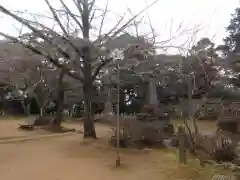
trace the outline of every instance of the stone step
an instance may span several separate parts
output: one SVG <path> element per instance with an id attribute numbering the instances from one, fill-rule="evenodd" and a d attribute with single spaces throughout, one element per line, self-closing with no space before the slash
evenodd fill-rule
<path id="1" fill-rule="evenodd" d="M 213 180 L 232 180 L 232 177 L 231 176 L 223 175 L 214 175 L 212 179 Z"/>

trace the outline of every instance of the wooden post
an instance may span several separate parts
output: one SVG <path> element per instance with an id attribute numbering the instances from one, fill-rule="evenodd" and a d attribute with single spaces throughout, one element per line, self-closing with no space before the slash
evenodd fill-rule
<path id="1" fill-rule="evenodd" d="M 120 73 L 119 64 L 117 67 L 117 120 L 116 125 L 117 137 L 116 135 L 117 143 L 117 152 L 116 163 L 116 167 L 119 167 L 120 165 L 120 156 L 119 149 L 120 133 L 120 123 L 119 125 L 120 118 L 119 113 L 120 115 L 120 106 L 119 108 L 120 104 Z"/>
<path id="2" fill-rule="evenodd" d="M 186 164 L 186 138 L 185 127 L 183 125 L 179 125 L 178 128 L 178 137 L 179 145 L 178 150 L 179 162 L 182 164 Z"/>

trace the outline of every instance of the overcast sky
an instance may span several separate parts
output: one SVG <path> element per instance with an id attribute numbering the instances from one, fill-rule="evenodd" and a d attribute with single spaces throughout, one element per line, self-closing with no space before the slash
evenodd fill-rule
<path id="1" fill-rule="evenodd" d="M 148 10 L 149 15 L 154 28 L 157 33 L 158 37 L 158 41 L 167 39 L 170 35 L 170 28 L 172 36 L 173 36 L 180 23 L 184 21 L 184 28 L 188 23 L 188 28 L 194 27 L 200 24 L 203 29 L 197 35 L 197 39 L 204 37 L 208 37 L 213 40 L 216 44 L 220 44 L 225 36 L 226 35 L 225 28 L 228 24 L 230 20 L 231 16 L 235 8 L 239 6 L 238 0 L 158 0 L 160 1 Z M 46 12 L 47 8 L 43 0 L 0 0 L 0 4 L 10 9 L 17 9 L 24 10 L 26 9 L 32 12 L 38 13 L 39 12 Z M 142 9 L 143 9 L 146 4 L 145 0 L 109 0 L 109 7 L 112 11 L 122 15 L 129 7 L 133 12 L 137 12 Z M 1 27 L 1 31 L 8 32 L 9 34 L 13 34 L 15 30 L 12 25 L 12 21 L 8 18 L 0 18 Z M 173 43 L 179 44 L 183 43 L 187 37 L 185 36 L 177 39 Z M 99 4 L 103 6 L 105 1 L 103 0 L 97 0 Z M 108 25 L 111 26 L 111 22 L 114 22 L 114 18 L 109 21 Z M 154 0 L 146 0 L 149 5 Z M 54 3 L 59 0 L 49 0 Z M 142 28 L 145 29 L 143 24 Z"/>

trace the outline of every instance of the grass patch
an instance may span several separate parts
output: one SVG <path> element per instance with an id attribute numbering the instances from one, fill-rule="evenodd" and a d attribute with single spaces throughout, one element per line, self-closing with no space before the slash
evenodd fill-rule
<path id="1" fill-rule="evenodd" d="M 205 167 L 201 167 L 199 162 L 200 161 L 189 156 L 187 159 L 187 163 L 184 165 L 179 164 L 178 161 L 178 155 L 176 150 L 162 149 L 161 150 L 157 150 L 160 156 L 165 156 L 166 160 L 164 163 L 166 168 L 159 170 L 169 179 L 177 179 L 175 180 L 182 179 L 197 179 L 202 180 L 200 179 L 207 180 L 211 180 L 214 175 L 219 174 L 224 175 L 228 175 L 232 172 L 223 168 L 217 167 L 215 167 L 211 165 L 206 165 Z"/>

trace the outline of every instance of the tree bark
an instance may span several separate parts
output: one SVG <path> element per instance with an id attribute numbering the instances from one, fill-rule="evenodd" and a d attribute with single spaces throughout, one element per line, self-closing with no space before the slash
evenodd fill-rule
<path id="1" fill-rule="evenodd" d="M 92 138 L 96 138 L 96 134 L 92 114 L 91 106 L 93 85 L 92 78 L 92 72 L 91 59 L 90 48 L 91 47 L 85 46 L 82 50 L 84 58 L 84 81 L 83 85 L 84 97 L 84 109 L 85 113 L 84 122 L 84 136 L 85 138 L 89 137 Z"/>
<path id="2" fill-rule="evenodd" d="M 92 116 L 91 103 L 91 96 L 92 86 L 91 84 L 88 84 L 84 85 L 84 138 L 96 138 L 96 134 L 95 130 L 94 121 Z"/>
<path id="3" fill-rule="evenodd" d="M 64 106 L 64 94 L 63 79 L 65 74 L 64 71 L 61 71 L 59 77 L 58 82 L 58 86 L 57 103 L 57 110 L 55 119 L 52 122 L 52 127 L 55 128 L 60 128 L 62 120 L 62 113 Z"/>
<path id="4" fill-rule="evenodd" d="M 86 43 L 86 44 L 82 49 L 83 67 L 84 80 L 83 81 L 84 101 L 84 109 L 85 113 L 84 122 L 84 137 L 96 138 L 96 134 L 95 130 L 94 123 L 92 116 L 91 108 L 92 88 L 93 84 L 92 79 L 92 64 L 91 66 L 92 61 L 90 49 L 91 45 Z M 84 41 L 89 42 L 90 42 L 90 31 L 91 27 L 90 22 L 90 18 L 89 3 L 91 3 L 87 0 L 83 0 L 82 3 L 82 32 Z"/>
<path id="5" fill-rule="evenodd" d="M 24 110 L 24 112 L 26 116 L 30 116 L 31 112 L 30 108 L 31 104 L 30 106 L 30 100 L 29 99 L 25 100 L 26 101 L 28 102 L 25 103 L 24 100 L 22 100 L 21 101 L 22 106 Z"/>
<path id="6" fill-rule="evenodd" d="M 0 99 L 1 103 L 0 101 L 0 108 L 1 112 L 0 115 L 4 115 L 4 107 L 3 103 L 4 99 L 4 94 L 5 93 L 1 92 Z"/>
<path id="7" fill-rule="evenodd" d="M 40 115 L 41 117 L 45 114 L 44 113 L 43 107 L 40 107 Z"/>
<path id="8" fill-rule="evenodd" d="M 26 115 L 29 116 L 31 115 L 31 104 L 29 102 L 26 106 Z"/>
<path id="9" fill-rule="evenodd" d="M 155 79 L 151 78 L 149 81 L 149 90 L 148 101 L 149 101 L 148 103 L 157 107 L 159 103 L 158 102 L 158 98 L 156 89 L 157 85 L 157 81 Z"/>
<path id="10" fill-rule="evenodd" d="M 111 93 L 110 80 L 108 77 L 105 89 L 107 91 L 107 95 L 105 104 L 104 109 L 104 116 L 109 120 L 112 118 L 113 114 L 112 102 Z"/>
<path id="11" fill-rule="evenodd" d="M 109 118 L 113 116 L 113 111 L 111 99 L 110 99 L 108 95 L 107 99 L 108 98 L 105 103 L 104 111 L 104 115 L 108 118 L 106 119 L 111 119 Z"/>
<path id="12" fill-rule="evenodd" d="M 42 102 L 43 99 L 40 99 L 42 100 L 39 99 L 44 97 L 39 97 L 36 93 L 35 98 L 38 104 L 40 112 L 40 117 L 43 117 L 45 114 L 45 108 L 46 104 L 45 101 Z"/>
<path id="13" fill-rule="evenodd" d="M 189 107 L 188 112 L 189 110 L 189 119 L 192 123 L 195 134 L 198 134 L 198 128 L 197 126 L 195 117 L 193 113 L 193 107 L 192 100 L 193 92 L 192 94 L 193 88 L 192 83 L 192 79 L 191 77 L 193 76 L 189 75 L 188 78 L 188 95 Z"/>
<path id="14" fill-rule="evenodd" d="M 45 107 L 46 103 L 40 103 L 40 102 L 39 98 L 41 97 L 36 97 L 36 100 L 38 104 L 40 111 L 40 117 L 43 117 L 45 114 Z"/>

